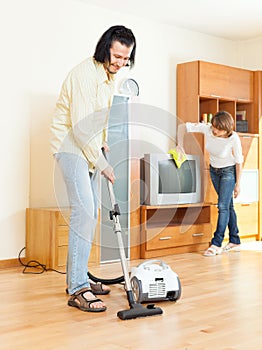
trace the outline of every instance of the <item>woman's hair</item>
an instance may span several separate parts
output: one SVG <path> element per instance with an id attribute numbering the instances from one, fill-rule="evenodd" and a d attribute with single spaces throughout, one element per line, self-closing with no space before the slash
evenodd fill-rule
<path id="1" fill-rule="evenodd" d="M 223 111 L 218 111 L 212 118 L 211 123 L 215 128 L 219 130 L 223 130 L 227 132 L 227 136 L 231 136 L 234 126 L 234 120 L 232 116 L 229 112 Z"/>
<path id="2" fill-rule="evenodd" d="M 102 35 L 97 44 L 94 55 L 95 60 L 101 63 L 110 62 L 110 49 L 114 41 L 117 41 L 129 48 L 133 45 L 133 48 L 130 57 L 128 66 L 133 66 L 135 61 L 136 43 L 135 37 L 131 30 L 121 25 L 117 25 L 111 27 Z"/>

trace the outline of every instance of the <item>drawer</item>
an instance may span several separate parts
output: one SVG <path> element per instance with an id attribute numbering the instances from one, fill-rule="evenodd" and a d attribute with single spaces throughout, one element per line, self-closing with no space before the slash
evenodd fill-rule
<path id="1" fill-rule="evenodd" d="M 68 245 L 68 238 L 69 230 L 68 226 L 58 226 L 57 231 L 57 246 L 61 246 Z"/>
<path id="2" fill-rule="evenodd" d="M 163 229 L 158 227 L 159 228 L 151 228 L 146 230 L 146 250 L 156 250 L 158 249 L 175 247 L 210 242 L 211 238 L 211 223 L 206 223 L 202 224 L 190 226 L 169 226 Z"/>
<path id="3" fill-rule="evenodd" d="M 249 204 L 234 203 L 235 210 L 237 214 L 237 218 L 239 231 L 240 236 L 257 235 L 258 235 L 258 205 L 257 201 Z"/>

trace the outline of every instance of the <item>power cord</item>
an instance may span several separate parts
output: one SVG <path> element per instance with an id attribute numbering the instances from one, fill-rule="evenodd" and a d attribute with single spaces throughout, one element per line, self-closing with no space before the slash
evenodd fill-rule
<path id="1" fill-rule="evenodd" d="M 62 272 L 55 269 L 49 268 L 46 267 L 46 265 L 41 263 L 36 260 L 31 260 L 26 263 L 24 263 L 21 259 L 21 253 L 27 248 L 25 247 L 20 250 L 20 251 L 18 255 L 18 259 L 21 265 L 24 266 L 22 273 L 27 274 L 41 274 L 48 271 L 53 271 L 60 274 L 66 274 L 66 272 Z M 97 277 L 96 277 L 89 272 L 88 271 L 88 275 L 91 280 L 96 283 L 99 282 L 103 284 L 109 285 L 114 284 L 120 284 L 125 285 L 124 280 L 124 276 L 121 276 L 116 278 L 108 279 L 104 279 Z M 28 272 L 28 269 L 35 269 L 39 271 L 35 271 L 29 270 Z"/>
<path id="2" fill-rule="evenodd" d="M 21 253 L 27 248 L 25 247 L 21 249 L 18 255 L 18 259 L 21 265 L 24 266 L 23 273 L 28 274 L 41 274 L 48 271 L 52 271 L 56 272 L 60 274 L 66 274 L 66 272 L 62 272 L 55 269 L 45 267 L 47 266 L 35 260 L 30 260 L 29 262 L 25 263 L 21 260 Z M 32 269 L 32 268 L 40 271 L 29 271 L 26 269 Z"/>

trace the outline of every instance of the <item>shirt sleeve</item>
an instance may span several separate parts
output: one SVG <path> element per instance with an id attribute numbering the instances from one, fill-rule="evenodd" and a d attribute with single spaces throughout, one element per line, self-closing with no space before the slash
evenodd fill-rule
<path id="1" fill-rule="evenodd" d="M 243 163 L 243 158 L 241 142 L 239 137 L 235 132 L 234 136 L 233 147 L 233 153 L 235 161 L 235 163 L 239 164 Z"/>
<path id="2" fill-rule="evenodd" d="M 66 82 L 66 87 L 64 91 L 68 94 L 70 109 L 70 113 L 72 125 L 72 130 L 76 141 L 87 159 L 90 162 L 101 171 L 105 169 L 108 165 L 108 163 L 104 157 L 101 150 L 102 145 L 101 140 L 103 140 L 105 131 L 106 123 L 108 115 L 108 109 L 98 111 L 96 110 L 97 88 L 97 81 L 94 73 L 83 71 L 76 71 L 78 73 L 70 74 Z"/>
<path id="3" fill-rule="evenodd" d="M 200 123 L 196 123 L 186 122 L 186 128 L 187 132 L 197 132 L 205 134 L 208 132 L 206 131 L 210 129 L 210 124 Z"/>

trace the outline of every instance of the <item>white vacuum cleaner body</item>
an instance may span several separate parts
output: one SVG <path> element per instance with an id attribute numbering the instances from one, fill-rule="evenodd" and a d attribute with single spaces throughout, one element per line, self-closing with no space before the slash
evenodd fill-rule
<path id="1" fill-rule="evenodd" d="M 160 260 L 149 260 L 131 269 L 130 279 L 133 292 L 135 298 L 138 303 L 146 302 L 159 301 L 175 301 L 179 299 L 181 295 L 181 284 L 177 274 L 170 268 L 167 264 Z"/>

